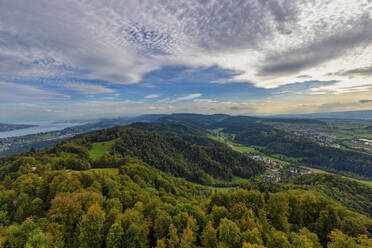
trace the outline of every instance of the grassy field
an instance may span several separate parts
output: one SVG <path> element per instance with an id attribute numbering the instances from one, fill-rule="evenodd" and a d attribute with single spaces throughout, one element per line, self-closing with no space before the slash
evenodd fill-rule
<path id="1" fill-rule="evenodd" d="M 243 178 L 237 176 L 233 176 L 231 182 L 229 183 L 234 184 L 239 184 L 247 182 L 249 182 L 249 179 Z"/>
<path id="2" fill-rule="evenodd" d="M 230 181 L 225 181 L 217 179 L 211 177 L 211 184 L 217 184 L 215 185 L 219 184 L 230 185 L 231 183 L 231 185 L 244 183 L 249 181 L 249 179 L 242 178 L 237 176 L 232 176 L 232 180 Z"/>
<path id="3" fill-rule="evenodd" d="M 235 145 L 231 148 L 234 150 L 242 153 L 248 152 L 249 153 L 257 153 L 260 152 L 255 149 L 256 148 L 250 147 L 243 146 Z"/>
<path id="4" fill-rule="evenodd" d="M 85 172 L 90 173 L 97 173 L 109 175 L 111 176 L 118 175 L 119 170 L 117 169 L 119 168 L 95 168 L 93 169 L 88 170 Z"/>
<path id="5" fill-rule="evenodd" d="M 110 151 L 111 147 L 115 144 L 115 140 L 111 140 L 113 141 L 102 142 L 94 143 L 93 142 L 92 147 L 89 151 L 90 157 L 95 159 Z"/>
<path id="6" fill-rule="evenodd" d="M 275 161 L 275 159 L 280 160 L 275 162 L 296 162 L 295 163 L 300 161 L 302 159 L 300 158 L 288 157 L 288 156 L 281 154 L 274 154 L 270 155 L 273 161 L 274 160 Z"/>
<path id="7" fill-rule="evenodd" d="M 42 139 L 50 139 L 58 137 L 54 134 L 48 133 L 46 134 L 41 135 L 37 138 Z"/>
<path id="8" fill-rule="evenodd" d="M 218 137 L 211 135 L 207 135 L 207 137 L 212 139 L 223 143 L 232 145 L 232 149 L 239 152 L 244 153 L 248 152 L 249 153 L 258 153 L 260 152 L 253 147 L 249 147 L 234 143 L 232 141 L 226 140 L 220 137 Z"/>
<path id="9" fill-rule="evenodd" d="M 225 143 L 225 139 L 221 138 L 222 137 L 218 137 L 211 135 L 207 135 L 208 138 L 215 140 L 220 142 Z"/>

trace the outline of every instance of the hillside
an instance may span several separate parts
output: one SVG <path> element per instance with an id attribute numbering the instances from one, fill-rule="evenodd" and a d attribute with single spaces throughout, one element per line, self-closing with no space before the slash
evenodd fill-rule
<path id="1" fill-rule="evenodd" d="M 353 193 L 356 200 L 362 185 L 351 182 L 351 190 L 342 191 L 341 182 L 335 181 L 333 187 L 328 178 L 293 179 L 289 184 L 243 183 L 241 187 L 219 188 L 201 185 L 193 182 L 209 183 L 211 179 L 229 180 L 230 176 L 250 177 L 263 172 L 262 165 L 220 143 L 207 138 L 199 128 L 181 123 L 135 123 L 128 126 L 111 128 L 79 136 L 74 139 L 40 151 L 0 157 L 0 246 L 5 247 L 172 247 L 246 247 L 358 247 L 370 247 L 372 240 L 372 219 L 360 214 L 368 211 L 368 202 L 364 205 L 341 201 L 343 192 Z M 368 189 L 359 195 L 363 201 L 368 201 Z M 341 192 L 336 194 L 334 187 L 338 187 Z M 332 194 L 326 194 L 327 188 L 331 189 Z M 359 213 L 349 210 L 345 206 L 358 211 Z M 318 181 L 324 183 L 320 188 Z"/>
<path id="2" fill-rule="evenodd" d="M 225 181 L 230 181 L 233 175 L 238 175 L 244 178 L 249 178 L 264 172 L 264 168 L 262 164 L 251 159 L 244 155 L 233 150 L 225 145 L 204 136 L 201 130 L 182 124 L 170 123 L 166 124 L 156 123 L 152 124 L 140 123 L 136 123 L 129 126 L 90 133 L 80 140 L 76 140 L 75 142 L 84 146 L 89 149 L 93 143 L 115 140 L 108 152 L 112 154 L 117 154 L 123 157 L 129 156 L 136 157 L 154 167 L 178 177 L 183 177 L 191 181 L 206 184 L 210 184 L 213 178 Z"/>
<path id="3" fill-rule="evenodd" d="M 204 128 L 206 130 L 217 130 L 234 136 L 234 142 L 247 146 L 253 146 L 261 152 L 267 155 L 283 155 L 308 166 L 349 176 L 371 180 L 372 178 L 372 154 L 365 153 L 353 150 L 337 148 L 320 144 L 308 138 L 297 136 L 287 131 L 268 125 L 273 122 L 278 122 L 290 124 L 296 123 L 297 124 L 311 125 L 316 124 L 322 126 L 326 125 L 324 121 L 299 119 L 260 118 L 245 116 L 225 116 L 217 121 L 213 115 L 207 116 L 189 115 L 185 114 L 180 117 L 177 115 L 171 115 L 160 121 L 180 121 Z"/>
<path id="4" fill-rule="evenodd" d="M 305 175 L 293 178 L 287 181 L 289 183 L 298 186 L 306 186 L 302 189 L 311 189 L 322 193 L 333 199 L 343 205 L 357 212 L 362 213 L 372 218 L 372 187 L 347 179 L 337 175 L 327 174 L 312 174 L 310 175 Z"/>
<path id="5" fill-rule="evenodd" d="M 47 164 L 37 162 L 32 156 L 22 155 L 12 162 L 5 178 L 0 181 L 1 219 L 0 242 L 3 247 L 195 247 L 312 247 L 345 247 L 349 245 L 363 247 L 369 247 L 372 241 L 369 237 L 372 231 L 372 220 L 350 211 L 316 192 L 300 190 L 280 190 L 274 193 L 251 190 L 240 190 L 212 195 L 213 190 L 165 174 L 136 159 L 127 158 L 117 169 L 92 169 L 83 171 L 67 170 L 51 170 Z"/>

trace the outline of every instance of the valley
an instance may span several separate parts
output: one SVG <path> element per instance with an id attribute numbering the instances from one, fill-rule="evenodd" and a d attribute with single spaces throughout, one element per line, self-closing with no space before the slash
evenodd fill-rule
<path id="1" fill-rule="evenodd" d="M 345 150 L 320 143 L 262 123 L 262 118 L 177 114 L 164 116 L 150 122 L 140 122 L 74 135 L 45 148 L 0 157 L 0 245 L 7 247 L 27 247 L 36 243 L 36 247 L 94 247 L 98 244 L 102 247 L 172 247 L 213 247 L 266 247 L 270 248 L 327 247 L 347 242 L 357 247 L 369 247 L 371 243 L 372 223 L 372 188 L 360 179 L 352 179 L 337 175 L 352 172 L 355 178 L 368 176 L 370 154 L 353 150 L 348 152 L 359 157 L 359 168 L 364 169 L 363 173 L 334 165 L 326 169 L 322 164 L 315 166 L 309 156 L 315 151 L 322 157 L 322 149 L 331 149 L 329 155 L 351 162 L 344 157 Z M 287 143 L 292 142 L 303 149 L 300 154 L 294 153 Z M 40 135 L 46 139 L 55 139 L 61 135 L 50 133 Z M 274 145 L 277 141 L 281 150 Z"/>

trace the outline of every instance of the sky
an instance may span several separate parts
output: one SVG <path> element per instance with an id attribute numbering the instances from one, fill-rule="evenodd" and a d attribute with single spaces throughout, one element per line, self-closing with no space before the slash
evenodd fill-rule
<path id="1" fill-rule="evenodd" d="M 0 121 L 5 122 L 130 116 L 143 114 L 187 112 L 211 114 L 216 113 L 226 113 L 236 115 L 260 115 L 361 110 L 372 110 L 372 0 L 307 0 L 109 0 L 0 0 Z"/>

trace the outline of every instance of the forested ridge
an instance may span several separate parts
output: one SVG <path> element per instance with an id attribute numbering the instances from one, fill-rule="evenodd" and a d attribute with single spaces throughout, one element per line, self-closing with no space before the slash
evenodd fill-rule
<path id="1" fill-rule="evenodd" d="M 265 118 L 261 118 L 245 116 L 206 115 L 186 114 L 175 114 L 159 119 L 165 122 L 170 120 L 184 122 L 207 129 L 215 129 L 219 128 L 222 132 L 227 133 L 234 134 L 234 141 L 245 146 L 256 146 L 258 150 L 268 155 L 280 154 L 297 159 L 299 163 L 312 167 L 328 171 L 355 177 L 371 180 L 372 176 L 372 155 L 356 151 L 336 148 L 328 146 L 323 146 L 307 138 L 296 136 L 284 130 L 275 128 L 267 124 L 272 122 L 313 124 L 326 125 L 323 121 L 317 120 L 295 119 Z"/>
<path id="2" fill-rule="evenodd" d="M 372 187 L 349 179 L 344 178 L 338 175 L 326 174 L 311 174 L 309 175 L 304 175 L 289 179 L 287 183 L 291 185 L 298 186 L 303 189 L 309 189 L 317 191 L 333 199 L 343 205 L 357 212 L 362 213 L 372 218 Z"/>
<path id="3" fill-rule="evenodd" d="M 294 179 L 287 184 L 260 184 L 250 183 L 228 190 L 210 187 L 189 181 L 209 183 L 194 177 L 198 171 L 206 181 L 217 175 L 222 179 L 227 179 L 229 175 L 234 175 L 251 177 L 262 172 L 261 165 L 219 143 L 197 134 L 199 129 L 182 124 L 149 124 L 137 123 L 130 126 L 113 128 L 94 132 L 40 151 L 34 151 L 0 158 L 0 247 L 142 247 L 270 247 L 372 247 L 372 219 L 343 206 L 314 187 L 320 183 L 330 179 L 306 178 L 302 186 L 300 179 Z M 103 153 L 97 147 L 106 149 Z M 362 197 L 368 197 L 366 190 Z M 213 167 L 217 172 L 211 172 Z M 357 184 L 349 187 L 361 186 Z"/>
<path id="4" fill-rule="evenodd" d="M 101 142 L 111 140 L 115 140 L 115 142 L 110 150 L 111 154 L 123 157 L 130 156 L 138 158 L 152 166 L 176 176 L 183 177 L 191 181 L 206 184 L 210 184 L 212 178 L 229 181 L 233 175 L 238 175 L 244 178 L 249 178 L 264 172 L 265 168 L 260 162 L 255 161 L 244 155 L 233 150 L 225 145 L 204 136 L 200 130 L 183 124 L 167 123 L 168 124 L 154 123 L 149 124 L 143 123 L 136 123 L 129 126 L 111 129 L 86 135 L 81 139 L 74 142 L 88 148 L 94 142 Z M 99 164 L 92 166 L 101 167 L 105 166 L 105 161 L 100 160 Z"/>

